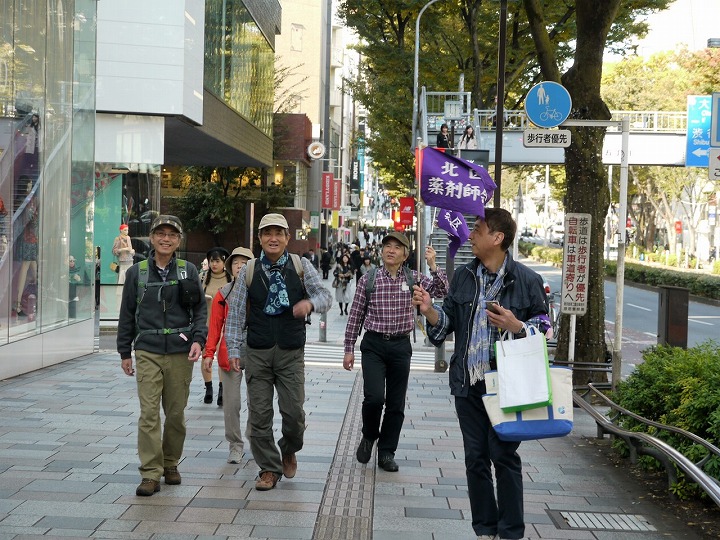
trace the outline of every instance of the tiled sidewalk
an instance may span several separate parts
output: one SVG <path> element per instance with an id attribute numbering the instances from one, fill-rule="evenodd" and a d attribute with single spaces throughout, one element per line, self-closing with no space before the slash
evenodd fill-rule
<path id="1" fill-rule="evenodd" d="M 389 473 L 356 463 L 353 458 L 358 439 L 360 374 L 332 368 L 307 368 L 306 395 L 307 430 L 305 447 L 298 455 L 298 473 L 294 479 L 283 479 L 272 492 L 258 492 L 253 489 L 257 468 L 252 460 L 238 465 L 228 465 L 222 413 L 218 406 L 202 404 L 201 379 L 197 369 L 187 414 L 188 432 L 180 486 L 167 486 L 149 499 L 133 495 L 138 481 L 136 446 L 137 403 L 134 379 L 122 374 L 116 354 L 98 353 L 0 383 L 0 540 L 48 537 L 159 539 L 247 538 L 290 539 L 331 538 L 329 530 L 317 516 L 357 516 L 356 527 L 340 519 L 346 539 L 368 537 L 378 540 L 473 539 L 466 492 L 461 439 L 445 374 L 412 371 L 404 426 L 398 454 L 400 473 Z M 553 539 L 624 539 L 695 538 L 682 524 L 664 516 L 633 484 L 628 476 L 598 458 L 594 425 L 581 415 L 568 438 L 523 443 L 519 451 L 524 461 L 527 537 Z M 617 533 L 608 531 L 560 530 L 548 510 L 642 515 L 656 532 Z M 347 482 L 369 486 L 346 494 Z"/>

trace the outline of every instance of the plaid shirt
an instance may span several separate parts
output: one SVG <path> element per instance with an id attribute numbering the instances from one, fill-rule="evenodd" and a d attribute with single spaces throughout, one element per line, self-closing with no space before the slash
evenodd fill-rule
<path id="1" fill-rule="evenodd" d="M 415 310 L 412 304 L 412 288 L 408 286 L 404 271 L 400 269 L 396 278 L 392 278 L 383 265 L 376 272 L 374 292 L 372 292 L 369 306 L 366 300 L 366 286 L 368 274 L 363 275 L 359 280 L 349 315 L 345 333 L 344 347 L 345 353 L 352 353 L 361 328 L 360 323 L 363 313 L 367 312 L 364 323 L 366 330 L 380 333 L 395 334 L 409 334 L 415 325 Z M 432 278 L 412 271 L 414 281 L 419 284 L 435 298 L 444 297 L 449 289 L 447 277 L 440 268 L 435 272 L 431 272 Z"/>

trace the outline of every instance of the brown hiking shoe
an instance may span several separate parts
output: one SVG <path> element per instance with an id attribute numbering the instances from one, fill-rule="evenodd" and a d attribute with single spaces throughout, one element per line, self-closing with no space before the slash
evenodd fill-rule
<path id="1" fill-rule="evenodd" d="M 259 478 L 256 482 L 255 486 L 256 490 L 261 491 L 267 491 L 273 489 L 276 485 L 279 479 L 280 479 L 280 475 L 269 471 L 265 471 L 260 474 Z"/>
<path id="2" fill-rule="evenodd" d="M 288 478 L 292 478 L 296 475 L 297 467 L 297 459 L 295 453 L 290 453 L 292 454 L 283 455 L 282 460 L 283 471 L 283 475 Z"/>
<path id="3" fill-rule="evenodd" d="M 152 496 L 155 492 L 159 492 L 161 490 L 159 481 L 143 478 L 140 484 L 136 489 L 136 496 Z"/>
<path id="4" fill-rule="evenodd" d="M 176 467 L 165 467 L 164 470 L 163 475 L 165 478 L 165 483 L 168 485 L 177 485 L 181 484 L 181 476 Z"/>

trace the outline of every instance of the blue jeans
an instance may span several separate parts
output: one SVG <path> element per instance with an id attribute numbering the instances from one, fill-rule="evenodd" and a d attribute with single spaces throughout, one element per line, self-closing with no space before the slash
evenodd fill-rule
<path id="1" fill-rule="evenodd" d="M 517 453 L 520 442 L 502 442 L 492 427 L 481 397 L 486 392 L 485 381 L 480 381 L 471 387 L 467 397 L 455 396 L 455 406 L 463 438 L 467 481 L 474 532 L 478 535 L 496 535 L 505 539 L 519 539 L 523 537 L 525 528 L 524 521 L 522 476 L 522 465 L 520 457 Z M 491 461 L 494 466 L 497 485 L 497 501 L 491 471 Z"/>

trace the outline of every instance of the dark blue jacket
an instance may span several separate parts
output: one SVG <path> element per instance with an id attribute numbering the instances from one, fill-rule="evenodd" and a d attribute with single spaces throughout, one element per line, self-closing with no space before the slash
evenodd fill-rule
<path id="1" fill-rule="evenodd" d="M 455 332 L 455 349 L 450 361 L 449 372 L 449 382 L 452 395 L 466 397 L 469 391 L 470 381 L 466 359 L 472 323 L 478 299 L 478 292 L 481 282 L 477 275 L 479 260 L 476 259 L 456 271 L 448 294 L 443 303 L 442 308 L 448 318 L 448 333 Z M 509 254 L 503 286 L 497 298 L 503 307 L 512 311 L 517 319 L 524 322 L 539 314 L 547 314 L 547 300 L 542 278 L 538 273 L 513 260 Z M 429 339 L 436 346 L 442 345 L 438 340 Z"/>

